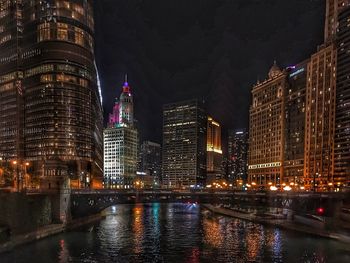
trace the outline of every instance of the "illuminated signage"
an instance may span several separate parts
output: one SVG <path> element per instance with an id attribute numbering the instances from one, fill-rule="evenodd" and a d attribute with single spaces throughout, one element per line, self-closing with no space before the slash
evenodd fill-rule
<path id="1" fill-rule="evenodd" d="M 249 169 L 251 170 L 256 169 L 264 168 L 279 167 L 281 166 L 281 162 L 275 162 L 271 163 L 259 164 L 253 165 L 249 165 L 248 168 Z"/>
<path id="2" fill-rule="evenodd" d="M 290 74 L 289 77 L 292 77 L 297 75 L 305 71 L 305 70 L 306 69 L 303 68 L 299 69 L 296 71 Z"/>

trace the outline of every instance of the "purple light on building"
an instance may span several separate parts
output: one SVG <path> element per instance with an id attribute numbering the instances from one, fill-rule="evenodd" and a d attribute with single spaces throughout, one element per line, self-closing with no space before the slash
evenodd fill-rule
<path id="1" fill-rule="evenodd" d="M 113 111 L 110 115 L 109 113 L 109 118 L 108 127 L 113 127 L 117 124 L 119 123 L 119 112 L 120 106 L 118 101 L 116 101 L 114 107 L 113 106 Z"/>

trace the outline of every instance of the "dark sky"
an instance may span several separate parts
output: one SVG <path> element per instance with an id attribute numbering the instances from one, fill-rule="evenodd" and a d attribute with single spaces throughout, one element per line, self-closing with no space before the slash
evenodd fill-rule
<path id="1" fill-rule="evenodd" d="M 96 56 L 103 90 L 105 119 L 112 110 L 115 97 L 120 94 L 125 73 L 129 74 L 129 82 L 134 94 L 136 117 L 139 123 L 142 139 L 152 140 L 161 142 L 162 116 L 162 105 L 169 102 L 194 98 L 204 98 L 207 102 L 209 113 L 223 124 L 223 129 L 247 127 L 251 88 L 258 78 L 264 79 L 274 60 L 282 67 L 297 63 L 308 57 L 322 43 L 325 0 L 95 0 L 96 32 Z"/>

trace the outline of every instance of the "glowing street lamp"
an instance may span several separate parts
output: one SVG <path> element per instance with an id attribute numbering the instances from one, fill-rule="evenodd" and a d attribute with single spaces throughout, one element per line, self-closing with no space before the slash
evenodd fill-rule
<path id="1" fill-rule="evenodd" d="M 293 189 L 291 187 L 287 185 L 288 186 L 286 186 L 282 189 L 286 191 L 290 191 Z"/>
<path id="2" fill-rule="evenodd" d="M 279 189 L 275 186 L 271 185 L 270 188 L 271 191 L 276 191 Z"/>

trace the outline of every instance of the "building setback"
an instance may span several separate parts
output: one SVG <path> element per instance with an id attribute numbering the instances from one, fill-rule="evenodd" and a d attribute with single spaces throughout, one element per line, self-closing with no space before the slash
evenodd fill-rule
<path id="1" fill-rule="evenodd" d="M 113 112 L 110 116 L 109 121 L 108 128 L 104 130 L 104 186 L 108 188 L 123 188 L 127 189 L 133 187 L 135 176 L 136 178 L 137 164 L 138 132 L 134 125 L 133 106 L 133 98 L 129 84 L 125 81 L 119 100 L 116 100 L 116 104 L 113 108 Z"/>
<path id="2" fill-rule="evenodd" d="M 338 17 L 339 23 L 338 22 L 337 45 L 337 80 L 336 97 L 335 136 L 334 159 L 334 184 L 341 186 L 344 185 L 349 185 L 350 181 L 350 54 L 350 29 L 349 25 L 350 15 L 350 7 L 348 7 L 339 13 Z"/>
<path id="3" fill-rule="evenodd" d="M 163 112 L 163 136 L 162 181 L 163 185 L 170 188 L 187 187 L 198 185 L 204 185 L 206 174 L 206 152 L 207 118 L 202 103 L 197 100 L 191 100 L 174 103 L 164 105 Z"/>
<path id="4" fill-rule="evenodd" d="M 94 33 L 93 4 L 91 0 L 61 1 L 24 0 L 20 1 L 1 1 L 0 36 L 0 158 L 6 163 L 16 163 L 22 178 L 24 163 L 29 163 L 28 169 L 32 182 L 35 178 L 41 181 L 41 187 L 46 188 L 56 187 L 61 179 L 69 176 L 77 187 L 89 186 L 93 180 L 97 187 L 102 178 L 102 116 L 101 97 L 97 83 L 97 73 L 94 61 Z"/>
<path id="5" fill-rule="evenodd" d="M 275 62 L 269 72 L 267 80 L 254 86 L 252 92 L 252 99 L 253 103 L 250 109 L 249 146 L 248 173 L 248 182 L 255 187 L 266 187 L 269 185 L 280 185 L 283 179 L 284 138 L 285 122 L 285 94 L 287 83 L 286 72 L 279 69 Z"/>
<path id="6" fill-rule="evenodd" d="M 238 185 L 236 184 L 247 180 L 248 160 L 248 132 L 244 129 L 237 130 L 229 130 L 228 135 L 228 181 L 234 185 Z"/>

